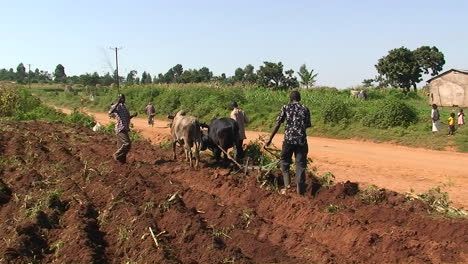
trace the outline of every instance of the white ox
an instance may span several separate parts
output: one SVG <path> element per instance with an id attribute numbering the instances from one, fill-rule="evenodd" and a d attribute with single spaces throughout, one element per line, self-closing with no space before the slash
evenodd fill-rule
<path id="1" fill-rule="evenodd" d="M 177 143 L 184 148 L 186 158 L 189 162 L 192 168 L 192 147 L 195 147 L 195 168 L 199 168 L 199 154 L 201 142 L 201 138 L 202 134 L 199 122 L 195 117 L 191 116 L 187 116 L 183 110 L 182 110 L 177 113 L 173 119 L 171 127 L 172 144 L 173 152 L 173 159 L 176 160 L 176 145 Z"/>

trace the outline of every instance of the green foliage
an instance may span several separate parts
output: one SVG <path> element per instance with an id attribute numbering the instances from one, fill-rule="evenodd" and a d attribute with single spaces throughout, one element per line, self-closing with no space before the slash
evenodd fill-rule
<path id="1" fill-rule="evenodd" d="M 114 122 L 110 122 L 109 124 L 102 127 L 100 131 L 104 133 L 114 135 L 115 133 L 115 127 L 116 123 Z M 142 135 L 141 135 L 137 132 L 133 130 L 130 130 L 129 135 L 130 140 L 133 141 L 137 141 L 142 140 L 144 139 Z"/>
<path id="2" fill-rule="evenodd" d="M 418 115 L 415 109 L 407 104 L 400 100 L 394 99 L 390 99 L 385 101 L 384 101 L 382 105 L 373 112 L 370 115 L 366 121 L 365 125 L 372 127 L 382 128 L 382 129 L 386 128 L 399 126 L 406 127 L 418 121 Z"/>
<path id="3" fill-rule="evenodd" d="M 81 125 L 85 127 L 92 128 L 95 124 L 96 123 L 93 117 L 90 116 L 78 110 L 80 109 L 76 108 L 75 108 L 72 113 L 68 116 L 67 115 L 67 119 L 70 123 L 77 124 Z"/>
<path id="4" fill-rule="evenodd" d="M 335 175 L 334 174 L 330 172 L 326 172 L 326 173 L 317 176 L 318 180 L 320 185 L 324 187 L 332 187 L 334 184 L 335 179 Z"/>
<path id="5" fill-rule="evenodd" d="M 66 77 L 65 70 L 64 66 L 60 64 L 58 64 L 54 72 L 55 81 L 58 82 L 64 82 L 66 81 Z"/>
<path id="6" fill-rule="evenodd" d="M 387 56 L 385 56 L 380 59 L 375 67 L 380 75 L 380 77 L 384 77 L 386 82 L 395 87 L 404 88 L 408 90 L 412 87 L 416 88 L 416 84 L 422 80 L 422 73 L 428 74 L 430 69 L 432 77 L 436 75 L 442 70 L 442 68 L 445 63 L 443 52 L 441 52 L 435 47 L 423 46 L 413 51 L 412 51 L 404 47 L 390 50 Z"/>
<path id="7" fill-rule="evenodd" d="M 262 144 L 260 140 L 256 140 L 248 143 L 246 147 L 244 152 L 245 156 L 250 158 L 250 162 L 255 165 L 261 166 L 265 166 L 269 165 L 273 163 L 276 165 L 275 157 L 274 156 L 263 151 L 262 150 Z"/>
<path id="8" fill-rule="evenodd" d="M 0 83 L 0 117 L 4 117 L 9 116 L 16 110 L 17 106 L 18 103 L 20 99 L 19 95 L 16 90 L 16 87 L 13 85 L 5 83 Z"/>
<path id="9" fill-rule="evenodd" d="M 323 119 L 325 123 L 336 124 L 341 122 L 348 123 L 353 115 L 351 107 L 348 105 L 346 101 L 338 100 L 333 100 L 328 102 L 327 102 L 323 108 Z"/>
<path id="10" fill-rule="evenodd" d="M 413 51 L 420 67 L 424 74 L 429 74 L 429 71 L 431 71 L 431 76 L 436 76 L 442 70 L 445 63 L 444 54 L 438 50 L 435 46 L 431 47 L 427 46 L 422 46 Z"/>
<path id="11" fill-rule="evenodd" d="M 314 74 L 314 70 L 312 69 L 309 71 L 304 63 L 300 68 L 298 74 L 300 76 L 301 80 L 300 84 L 305 87 L 308 88 L 314 86 L 315 82 L 316 82 L 316 78 L 318 75 L 318 73 Z"/>
<path id="12" fill-rule="evenodd" d="M 280 62 L 276 63 L 270 62 L 265 61 L 264 63 L 257 72 L 258 80 L 258 84 L 263 87 L 271 87 L 275 89 L 279 89 L 282 88 L 282 84 L 284 81 L 285 77 L 283 73 L 283 64 Z"/>
<path id="13" fill-rule="evenodd" d="M 440 187 L 436 187 L 428 190 L 427 192 L 418 194 L 412 193 L 414 192 L 407 193 L 407 198 L 411 200 L 417 199 L 422 201 L 430 207 L 430 209 L 436 212 L 452 218 L 464 218 L 468 217 L 468 210 L 458 209 L 451 206 L 451 202 L 447 192 L 443 192 Z"/>
<path id="14" fill-rule="evenodd" d="M 235 71 L 235 73 L 233 77 L 234 81 L 239 82 L 244 81 L 245 72 L 244 71 L 242 68 L 237 68 Z"/>

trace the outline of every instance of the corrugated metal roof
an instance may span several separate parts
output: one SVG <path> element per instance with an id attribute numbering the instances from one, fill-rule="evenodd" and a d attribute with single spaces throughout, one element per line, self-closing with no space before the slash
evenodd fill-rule
<path id="1" fill-rule="evenodd" d="M 464 74 L 468 74 L 468 70 L 456 69 L 452 69 L 448 70 L 428 80 L 427 79 L 427 83 L 429 83 L 433 80 L 438 78 L 451 72 L 458 72 Z"/>

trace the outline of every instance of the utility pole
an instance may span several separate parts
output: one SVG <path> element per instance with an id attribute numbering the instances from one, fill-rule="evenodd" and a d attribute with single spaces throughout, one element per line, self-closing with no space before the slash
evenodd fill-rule
<path id="1" fill-rule="evenodd" d="M 112 47 L 109 49 L 115 50 L 115 54 L 116 68 L 116 80 L 117 78 L 116 82 L 118 91 L 118 93 L 120 93 L 120 89 L 119 85 L 120 79 L 118 71 L 118 50 L 122 49 L 121 47 L 117 48 L 119 47 Z"/>
<path id="2" fill-rule="evenodd" d="M 31 89 L 31 64 L 28 64 L 28 77 L 29 89 Z"/>

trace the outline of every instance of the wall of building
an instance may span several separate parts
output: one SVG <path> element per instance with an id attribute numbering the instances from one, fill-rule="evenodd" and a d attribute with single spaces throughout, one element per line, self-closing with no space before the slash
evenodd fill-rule
<path id="1" fill-rule="evenodd" d="M 461 73 L 457 72 L 451 72 L 429 82 L 430 87 L 429 104 L 436 104 L 440 106 L 449 106 L 468 107 L 468 74 Z"/>

